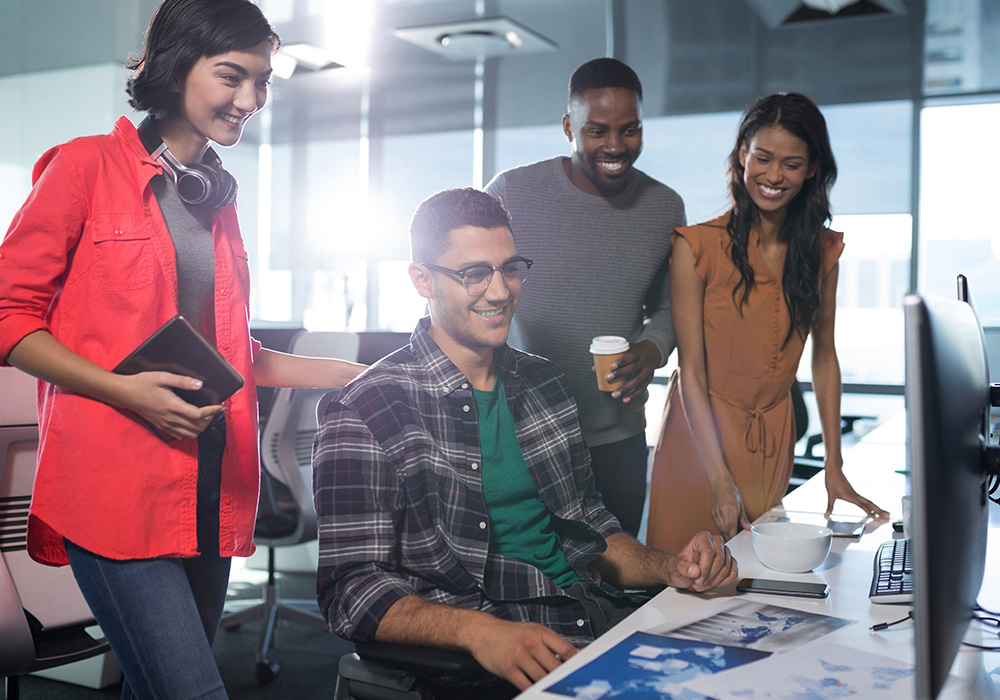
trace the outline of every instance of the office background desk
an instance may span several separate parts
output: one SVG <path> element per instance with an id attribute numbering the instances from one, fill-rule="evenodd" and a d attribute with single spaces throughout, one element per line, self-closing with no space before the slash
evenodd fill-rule
<path id="1" fill-rule="evenodd" d="M 834 538 L 830 554 L 822 566 L 807 574 L 788 574 L 772 571 L 759 562 L 753 550 L 749 532 L 743 531 L 728 543 L 739 564 L 740 577 L 760 577 L 786 580 L 825 581 L 831 587 L 830 597 L 820 600 L 760 594 L 740 594 L 748 599 L 858 621 L 822 639 L 863 651 L 913 663 L 914 652 L 912 623 L 907 622 L 876 633 L 869 628 L 878 622 L 891 622 L 904 618 L 911 607 L 904 605 L 878 605 L 870 603 L 868 596 L 876 550 L 883 541 L 894 538 L 890 523 L 869 523 L 862 538 Z M 872 431 L 845 454 L 845 471 L 854 488 L 891 512 L 893 518 L 900 518 L 901 498 L 908 489 L 907 476 L 897 472 L 905 469 L 905 419 L 901 413 Z M 521 695 L 518 700 L 551 700 L 565 696 L 547 693 L 542 690 L 601 655 L 634 632 L 650 630 L 687 615 L 707 609 L 736 594 L 733 585 L 708 594 L 696 594 L 670 589 L 663 591 L 642 608 Z M 969 650 L 960 651 L 941 700 L 1000 698 L 1000 653 Z M 990 610 L 1000 610 L 1000 505 L 990 505 L 990 542 L 985 581 L 979 603 Z M 827 504 L 822 472 L 788 495 L 782 503 L 786 511 L 824 512 Z M 1000 639 L 985 639 L 970 630 L 967 640 L 1000 645 Z M 836 513 L 862 512 L 839 501 Z"/>

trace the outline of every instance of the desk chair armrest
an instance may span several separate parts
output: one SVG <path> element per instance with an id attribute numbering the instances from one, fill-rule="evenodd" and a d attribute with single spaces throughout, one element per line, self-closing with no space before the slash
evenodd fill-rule
<path id="1" fill-rule="evenodd" d="M 465 652 L 448 649 L 423 646 L 382 642 L 364 642 L 355 644 L 355 651 L 362 659 L 380 662 L 396 667 L 404 667 L 420 671 L 429 671 L 449 673 L 458 673 L 466 671 L 481 671 L 481 667 L 472 655 Z"/>
<path id="2" fill-rule="evenodd" d="M 854 431 L 855 423 L 859 421 L 872 421 L 876 420 L 876 416 L 856 415 L 842 415 L 841 418 L 842 423 L 841 430 L 842 435 L 846 435 Z"/>
<path id="3" fill-rule="evenodd" d="M 485 677 L 486 673 L 471 655 L 460 651 L 412 645 L 376 642 L 356 644 L 355 653 L 342 656 L 338 664 L 338 678 L 335 694 L 336 700 L 427 700 L 435 695 L 426 683 L 448 679 L 449 683 L 466 683 Z"/>

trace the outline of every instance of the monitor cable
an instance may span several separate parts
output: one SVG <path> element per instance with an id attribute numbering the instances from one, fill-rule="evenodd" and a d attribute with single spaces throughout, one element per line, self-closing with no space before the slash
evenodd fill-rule
<path id="1" fill-rule="evenodd" d="M 878 623 L 870 627 L 870 631 L 879 632 L 891 627 L 913 619 L 913 613 L 911 610 L 905 617 L 891 622 L 884 622 Z"/>
<path id="2" fill-rule="evenodd" d="M 906 616 L 895 621 L 878 623 L 870 627 L 870 631 L 879 632 L 887 629 L 890 627 L 915 619 L 912 610 Z M 989 625 L 996 629 L 1000 629 L 1000 618 L 987 616 L 974 615 L 973 620 L 984 625 Z M 981 645 L 963 641 L 962 645 L 966 647 L 984 651 L 1000 651 L 1000 645 Z M 985 610 L 977 605 L 979 611 L 991 614 L 990 611 Z M 997 632 L 997 636 L 1000 637 L 1000 632 Z"/>
<path id="3" fill-rule="evenodd" d="M 983 625 L 992 627 L 992 631 L 1000 629 L 1000 618 L 994 616 L 1000 614 L 985 609 L 977 603 L 975 611 L 985 613 L 985 615 L 973 614 L 973 621 L 978 622 Z M 984 651 L 1000 651 L 1000 645 L 981 645 L 969 642 L 963 641 L 962 645 L 966 647 Z M 1000 637 L 1000 631 L 998 631 L 996 636 Z"/>
<path id="4" fill-rule="evenodd" d="M 970 648 L 985 651 L 1000 651 L 1000 645 L 982 645 L 970 642 L 963 641 L 962 640 L 962 646 Z M 973 621 L 979 622 L 985 625 L 991 625 L 994 629 L 1000 626 L 1000 622 L 997 618 L 974 616 Z M 997 636 L 1000 637 L 1000 632 L 997 632 Z"/>
<path id="5" fill-rule="evenodd" d="M 987 495 L 990 501 L 996 504 L 1000 504 L 1000 496 L 996 496 L 995 494 L 1000 486 L 1000 475 L 992 474 L 988 476 L 987 486 L 988 490 Z"/>

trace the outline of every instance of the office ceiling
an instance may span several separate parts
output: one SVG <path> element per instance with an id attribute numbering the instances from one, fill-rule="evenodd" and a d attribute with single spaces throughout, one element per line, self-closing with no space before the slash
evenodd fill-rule
<path id="1" fill-rule="evenodd" d="M 486 62 L 488 121 L 503 127 L 556 122 L 564 109 L 566 84 L 570 71 L 585 60 L 611 53 L 634 66 L 644 83 L 647 115 L 738 110 L 757 94 L 781 89 L 806 91 L 820 102 L 858 102 L 911 96 L 916 81 L 916 12 L 772 28 L 755 12 L 752 0 L 374 0 L 373 22 L 367 32 L 349 24 L 361 3 L 354 0 L 260 0 L 286 43 L 307 42 L 337 50 L 338 37 L 368 39 L 367 63 L 372 68 L 367 89 L 375 132 L 390 134 L 471 128 L 475 60 L 452 60 L 395 36 L 399 28 L 503 15 L 554 43 L 555 50 L 523 54 L 513 51 Z M 0 76 L 102 63 L 120 64 L 137 49 L 156 0 L 0 0 Z M 328 71 L 298 72 L 287 81 L 275 80 L 275 140 L 303 138 L 357 135 L 364 80 Z M 906 7 L 915 8 L 922 0 L 897 0 Z"/>

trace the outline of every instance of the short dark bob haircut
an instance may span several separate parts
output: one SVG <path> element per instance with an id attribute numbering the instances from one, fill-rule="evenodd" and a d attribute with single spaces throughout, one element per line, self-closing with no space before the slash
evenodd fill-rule
<path id="1" fill-rule="evenodd" d="M 468 226 L 490 229 L 502 227 L 511 229 L 511 217 L 499 198 L 474 188 L 444 189 L 424 200 L 417 208 L 411 220 L 410 231 L 411 255 L 414 263 L 435 263 L 451 246 L 450 234 L 453 230 Z"/>
<path id="2" fill-rule="evenodd" d="M 257 5 L 249 0 L 164 0 L 154 13 L 146 32 L 142 55 L 137 59 L 131 57 L 125 66 L 133 72 L 126 85 L 130 105 L 136 110 L 147 112 L 161 121 L 178 115 L 178 99 L 174 87 L 178 79 L 184 79 L 199 59 L 232 51 L 246 50 L 268 41 L 275 52 L 280 45 L 280 39 Z"/>

